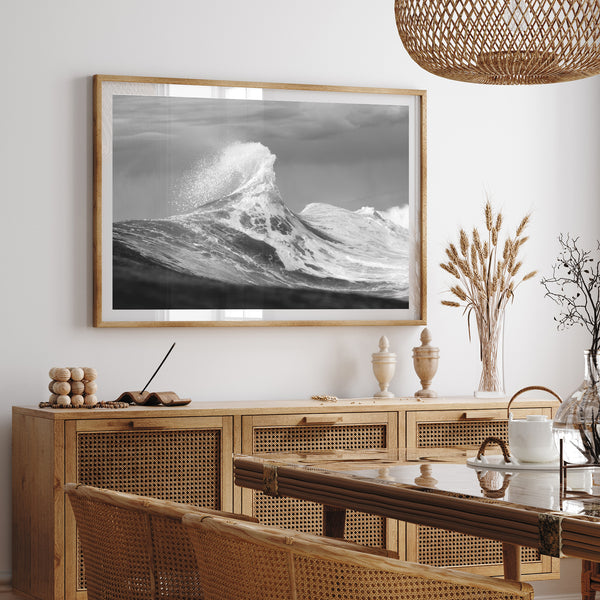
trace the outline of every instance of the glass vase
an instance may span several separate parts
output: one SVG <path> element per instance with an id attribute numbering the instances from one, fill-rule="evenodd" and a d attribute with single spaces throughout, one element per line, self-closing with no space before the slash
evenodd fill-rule
<path id="1" fill-rule="evenodd" d="M 504 370 L 504 313 L 496 319 L 491 328 L 478 323 L 478 330 L 480 346 L 481 373 L 478 387 L 474 394 L 477 398 L 494 398 L 505 397 Z"/>
<path id="2" fill-rule="evenodd" d="M 561 438 L 563 442 L 563 458 L 568 464 L 600 463 L 600 430 L 598 426 L 600 409 L 599 383 L 600 369 L 600 352 L 592 359 L 590 351 L 586 350 L 584 354 L 584 377 L 582 382 L 559 407 L 553 421 L 553 430 L 556 443 L 558 448 Z"/>

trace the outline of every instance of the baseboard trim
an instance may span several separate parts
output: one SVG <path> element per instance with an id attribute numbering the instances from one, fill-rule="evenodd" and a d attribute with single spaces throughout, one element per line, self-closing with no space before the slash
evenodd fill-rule
<path id="1" fill-rule="evenodd" d="M 4 592 L 12 590 L 12 572 L 8 571 L 3 571 L 5 572 L 0 571 L 0 591 Z"/>

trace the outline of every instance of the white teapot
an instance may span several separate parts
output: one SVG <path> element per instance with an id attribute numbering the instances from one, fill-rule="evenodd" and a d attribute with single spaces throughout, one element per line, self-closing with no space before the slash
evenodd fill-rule
<path id="1" fill-rule="evenodd" d="M 527 415 L 525 419 L 514 419 L 513 414 L 509 412 L 510 406 L 514 399 L 523 392 L 533 390 L 540 390 L 548 392 L 561 401 L 560 397 L 550 389 L 540 386 L 531 386 L 518 391 L 510 400 L 507 408 L 508 416 L 508 440 L 511 453 L 519 462 L 528 463 L 546 463 L 558 460 L 559 453 L 554 440 L 553 431 L 553 421 L 545 415 L 534 414 Z"/>

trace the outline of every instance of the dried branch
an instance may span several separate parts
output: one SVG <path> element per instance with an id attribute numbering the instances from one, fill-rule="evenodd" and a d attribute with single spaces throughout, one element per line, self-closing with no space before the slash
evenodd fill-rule
<path id="1" fill-rule="evenodd" d="M 600 348 L 600 240 L 597 244 L 598 258 L 591 257 L 593 252 L 579 248 L 579 238 L 572 238 L 568 235 L 559 234 L 559 239 L 561 250 L 556 262 L 552 267 L 552 276 L 540 280 L 546 291 L 545 295 L 562 307 L 558 315 L 555 319 L 559 330 L 576 325 L 580 325 L 587 329 L 592 338 L 589 354 L 592 381 L 595 383 L 599 378 L 595 368 L 595 358 Z"/>

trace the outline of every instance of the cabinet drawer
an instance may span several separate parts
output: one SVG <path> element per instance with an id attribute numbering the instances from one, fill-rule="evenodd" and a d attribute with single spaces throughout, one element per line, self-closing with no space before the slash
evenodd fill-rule
<path id="1" fill-rule="evenodd" d="M 346 451 L 357 458 L 379 449 L 397 448 L 397 413 L 321 413 L 286 415 L 271 415 L 243 417 L 242 452 L 255 455 L 279 453 L 289 456 L 300 456 L 310 453 L 337 456 Z"/>
<path id="2" fill-rule="evenodd" d="M 506 409 L 467 409 L 465 410 L 431 411 L 415 411 L 406 413 L 407 447 L 473 447 L 478 448 L 485 438 L 491 436 L 508 441 L 508 423 Z M 523 418 L 528 414 L 543 414 L 552 419 L 552 407 L 522 408 L 510 409 L 515 418 Z"/>
<path id="3" fill-rule="evenodd" d="M 158 418 L 66 421 L 65 426 L 65 480 L 94 486 L 216 509 L 232 510 L 231 462 L 229 458 L 232 453 L 232 417 Z M 74 517 L 69 504 L 65 501 L 65 562 L 67 599 L 82 595 L 86 587 L 83 560 L 77 537 Z"/>
<path id="4" fill-rule="evenodd" d="M 288 457 L 300 457 L 310 454 L 319 454 L 326 458 L 360 458 L 376 456 L 378 450 L 385 451 L 398 447 L 398 432 L 397 413 L 391 412 L 375 413 L 313 413 L 309 414 L 249 416 L 242 419 L 242 453 L 256 455 L 284 454 Z M 241 491 L 243 511 L 256 517 L 265 524 L 321 535 L 322 531 L 323 509 L 321 504 L 290 498 L 274 498 L 257 491 L 245 489 Z M 348 510 L 346 522 L 346 538 L 364 545 L 397 551 L 397 523 L 377 516 Z"/>

